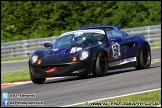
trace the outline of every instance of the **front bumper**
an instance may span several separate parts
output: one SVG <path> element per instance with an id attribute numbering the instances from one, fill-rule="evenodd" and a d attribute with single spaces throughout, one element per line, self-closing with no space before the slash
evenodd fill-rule
<path id="1" fill-rule="evenodd" d="M 95 64 L 95 60 L 85 60 L 87 61 L 73 62 L 59 65 L 45 66 L 46 67 L 42 66 L 33 66 L 31 63 L 29 68 L 31 73 L 35 78 L 41 78 L 54 77 L 69 76 L 76 76 L 88 74 L 94 70 Z M 52 72 L 45 72 L 48 70 L 52 69 L 54 68 L 56 69 Z"/>

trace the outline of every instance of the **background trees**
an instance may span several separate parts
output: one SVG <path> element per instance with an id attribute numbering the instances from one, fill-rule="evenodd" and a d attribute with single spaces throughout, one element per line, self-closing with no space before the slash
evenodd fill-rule
<path id="1" fill-rule="evenodd" d="M 112 24 L 117 26 L 121 28 L 126 28 L 152 25 L 161 24 L 161 1 L 1 1 L 1 41 L 3 42 L 19 40 L 25 39 L 45 37 L 52 36 L 57 36 L 66 31 L 71 30 L 75 30 L 83 26 L 93 25 L 106 24 Z"/>

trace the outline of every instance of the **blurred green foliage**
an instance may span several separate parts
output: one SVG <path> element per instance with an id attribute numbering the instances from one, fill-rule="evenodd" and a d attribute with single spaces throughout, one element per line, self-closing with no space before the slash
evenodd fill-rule
<path id="1" fill-rule="evenodd" d="M 1 42 L 5 42 L 19 40 L 52 36 L 58 36 L 62 33 L 71 30 L 75 30 L 83 26 L 95 25 L 106 24 L 112 24 L 117 26 L 120 28 L 126 28 L 152 25 L 161 24 L 161 1 L 1 1 Z"/>

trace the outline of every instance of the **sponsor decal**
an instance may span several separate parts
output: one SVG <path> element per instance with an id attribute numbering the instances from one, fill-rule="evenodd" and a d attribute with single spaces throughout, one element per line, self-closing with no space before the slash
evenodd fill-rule
<path id="1" fill-rule="evenodd" d="M 77 47 L 72 47 L 70 53 L 75 53 L 77 49 Z"/>
<path id="2" fill-rule="evenodd" d="M 112 46 L 113 55 L 113 59 L 119 59 L 121 57 L 120 50 L 120 45 L 117 43 L 113 43 Z"/>
<path id="3" fill-rule="evenodd" d="M 92 30 L 86 29 L 88 30 L 78 30 L 74 31 L 66 32 L 62 34 L 57 38 L 59 38 L 63 36 L 71 34 L 76 34 L 74 35 L 78 34 L 89 33 L 99 33 L 104 34 L 106 33 L 102 30 L 94 29 L 90 29 Z"/>
<path id="4" fill-rule="evenodd" d="M 106 33 L 102 30 L 92 29 L 88 30 L 84 30 L 84 32 L 89 33 L 87 32 L 91 32 L 104 34 Z"/>
<path id="5" fill-rule="evenodd" d="M 78 51 L 82 50 L 82 47 L 72 47 L 70 53 L 74 53 Z"/>
<path id="6" fill-rule="evenodd" d="M 127 63 L 134 62 L 136 61 L 136 57 L 132 57 L 132 58 L 125 59 L 117 61 L 110 63 L 109 64 L 110 67 L 122 65 Z"/>
<path id="7" fill-rule="evenodd" d="M 59 49 L 57 48 L 55 49 L 53 50 L 56 51 Z"/>
<path id="8" fill-rule="evenodd" d="M 48 73 L 55 72 L 55 70 L 57 69 L 53 68 L 46 71 Z"/>
<path id="9" fill-rule="evenodd" d="M 77 50 L 78 51 L 82 50 L 82 48 L 80 47 L 78 47 Z"/>
<path id="10" fill-rule="evenodd" d="M 75 71 L 72 73 L 81 73 L 79 71 Z"/>

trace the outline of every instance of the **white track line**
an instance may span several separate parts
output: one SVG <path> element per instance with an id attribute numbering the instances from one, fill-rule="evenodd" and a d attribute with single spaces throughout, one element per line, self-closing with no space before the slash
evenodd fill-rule
<path id="1" fill-rule="evenodd" d="M 138 92 L 126 94 L 112 97 L 107 98 L 103 98 L 89 101 L 77 103 L 68 105 L 60 106 L 61 107 L 68 107 L 81 104 L 84 104 L 88 102 L 89 104 L 89 102 L 92 103 L 92 102 L 104 100 L 117 98 L 127 96 L 138 94 L 149 92 L 159 90 L 161 90 L 161 88 L 159 88 L 157 89 L 148 90 L 144 91 Z"/>
<path id="2" fill-rule="evenodd" d="M 32 83 L 32 81 L 25 81 L 21 82 L 8 83 L 1 84 L 1 87 L 6 86 L 12 86 L 25 84 Z M 53 77 L 49 78 L 46 78 L 46 80 L 58 79 L 65 78 L 63 77 Z"/>
<path id="3" fill-rule="evenodd" d="M 19 82 L 9 83 L 1 84 L 1 88 L 3 86 L 10 86 L 24 84 L 31 83 L 31 81 L 22 81 L 24 82 Z M 152 60 L 151 64 L 158 63 L 156 62 L 161 62 L 161 59 L 152 59 Z M 47 78 L 47 80 L 53 79 L 66 78 L 64 77 L 50 77 L 52 78 Z"/>

